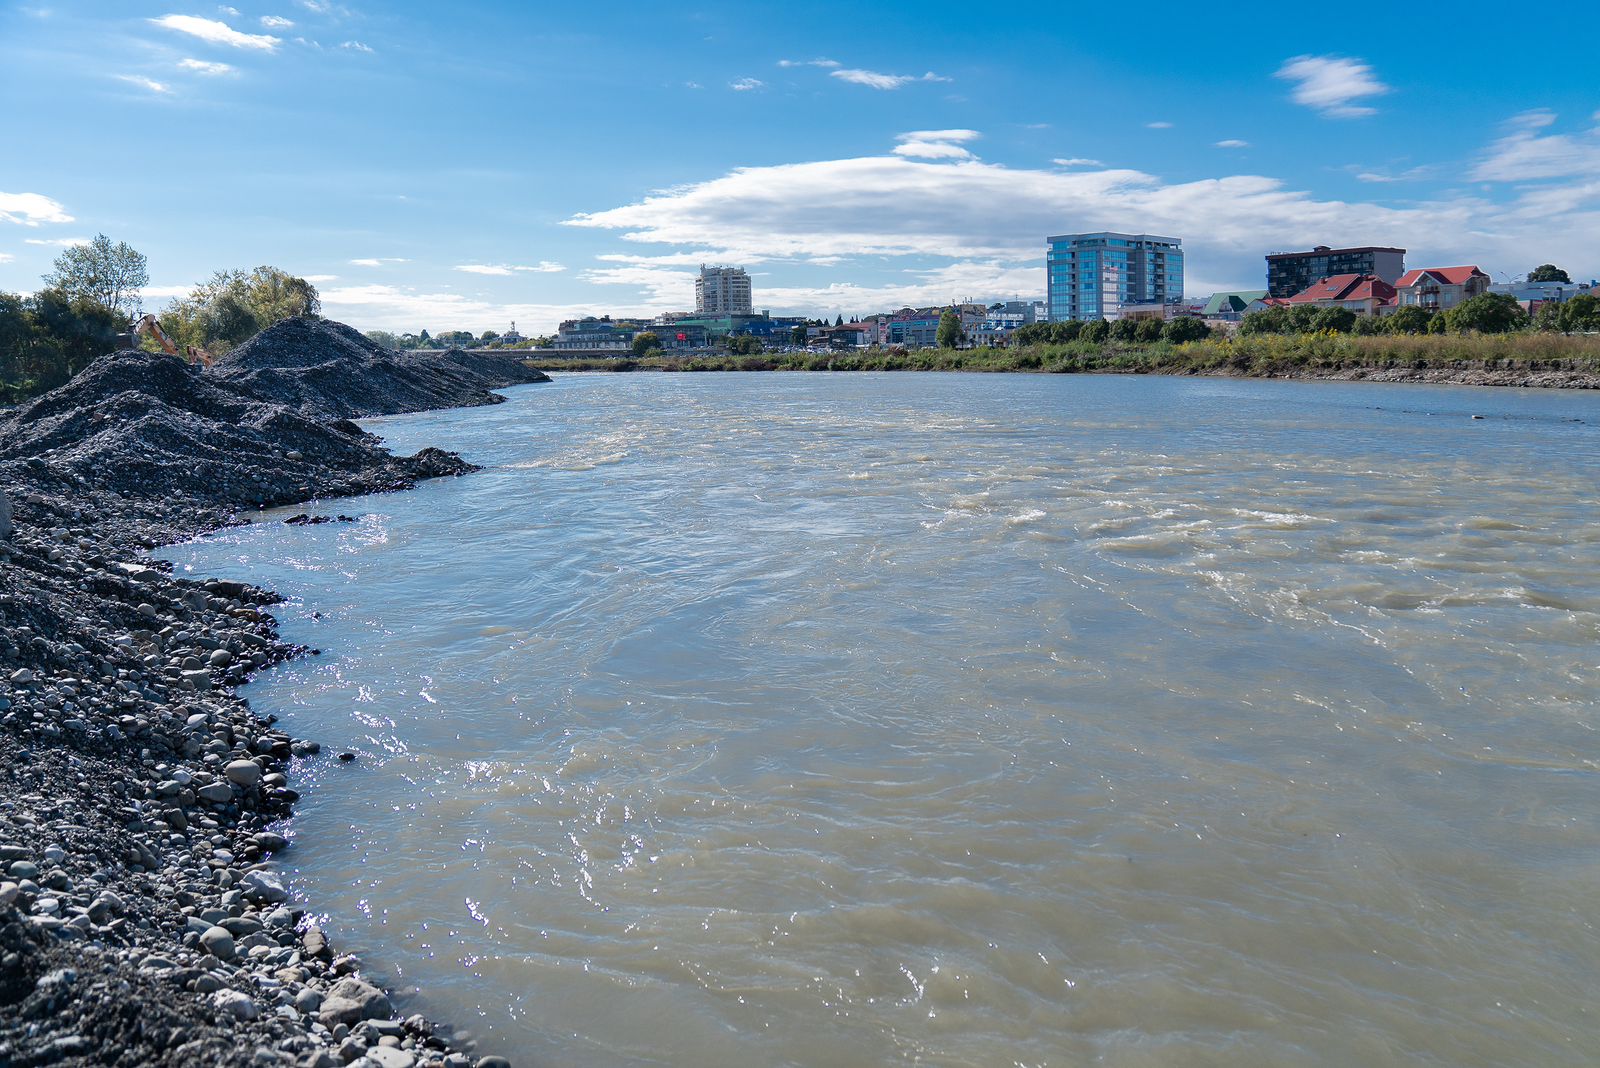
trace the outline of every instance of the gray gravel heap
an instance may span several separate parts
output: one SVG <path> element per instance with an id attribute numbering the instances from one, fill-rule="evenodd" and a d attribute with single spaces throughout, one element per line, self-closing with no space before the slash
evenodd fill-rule
<path id="1" fill-rule="evenodd" d="M 290 319 L 269 328 L 221 358 L 210 374 L 216 379 L 239 385 L 258 395 L 326 417 L 348 418 L 497 403 L 504 399 L 488 391 L 512 385 L 548 381 L 548 376 L 511 357 L 467 353 L 460 350 L 397 352 L 383 348 L 346 325 L 324 320 Z"/>
<path id="2" fill-rule="evenodd" d="M 473 469 L 457 456 L 435 450 L 396 458 L 353 424 L 299 403 L 290 406 L 167 357 L 122 351 L 103 358 L 58 390 L 0 419 L 0 499 L 9 505 L 12 530 L 0 542 L 0 1068 L 53 1064 L 156 1065 L 225 1064 L 468 1068 L 475 1063 L 467 1037 L 400 1011 L 392 994 L 351 955 L 338 955 L 270 861 L 293 844 L 284 822 L 296 797 L 284 776 L 291 760 L 322 760 L 317 742 L 293 737 L 256 717 L 232 688 L 257 670 L 308 651 L 282 642 L 268 609 L 277 597 L 241 582 L 175 577 L 140 549 L 228 524 L 243 508 L 406 487 L 421 479 Z M 441 396 L 456 388 L 454 373 L 438 372 Z"/>

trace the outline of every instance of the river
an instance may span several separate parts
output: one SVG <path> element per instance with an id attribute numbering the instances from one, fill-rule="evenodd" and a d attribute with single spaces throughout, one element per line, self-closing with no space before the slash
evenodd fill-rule
<path id="1" fill-rule="evenodd" d="M 325 749 L 296 768 L 300 801 L 283 865 L 330 932 L 398 985 L 421 989 L 402 1006 L 470 1027 L 486 1050 L 545 1065 L 1589 1065 L 1596 1047 L 1600 892 L 1600 394 L 1157 377 L 774 374 L 580 375 L 508 391 L 508 404 L 368 421 L 398 451 L 434 445 L 461 452 L 486 470 L 402 494 L 326 502 L 358 521 L 297 528 L 269 520 L 162 551 L 181 567 L 279 589 L 284 634 L 323 652 L 262 674 L 245 690 L 256 710 Z"/>

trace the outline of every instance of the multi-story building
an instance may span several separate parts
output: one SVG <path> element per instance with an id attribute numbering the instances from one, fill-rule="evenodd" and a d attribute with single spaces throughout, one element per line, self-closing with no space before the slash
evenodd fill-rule
<path id="1" fill-rule="evenodd" d="M 1117 319 L 1124 304 L 1170 303 L 1181 300 L 1183 293 L 1183 255 L 1180 239 L 1141 234 L 1102 232 L 1055 236 L 1047 239 L 1047 305 L 1049 321 Z"/>
<path id="2" fill-rule="evenodd" d="M 751 315 L 753 310 L 751 283 L 745 269 L 728 267 L 708 267 L 701 264 L 700 273 L 695 283 L 696 317 Z"/>
<path id="3" fill-rule="evenodd" d="M 1300 293 L 1321 279 L 1344 275 L 1374 275 L 1392 286 L 1405 273 L 1404 260 L 1406 249 L 1372 246 L 1336 249 L 1318 245 L 1310 251 L 1274 253 L 1266 255 L 1268 294 L 1273 297 L 1288 298 Z"/>
<path id="4" fill-rule="evenodd" d="M 1438 268 L 1416 269 L 1409 271 L 1396 282 L 1397 301 L 1400 306 L 1415 306 L 1431 311 L 1445 311 L 1471 298 L 1487 292 L 1490 284 L 1490 277 L 1475 265 Z"/>

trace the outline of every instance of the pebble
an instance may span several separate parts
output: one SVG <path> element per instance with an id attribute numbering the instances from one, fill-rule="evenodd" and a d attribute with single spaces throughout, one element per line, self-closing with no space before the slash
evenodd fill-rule
<path id="1" fill-rule="evenodd" d="M 246 787 L 253 786 L 259 783 L 263 774 L 260 765 L 250 760 L 236 760 L 228 763 L 224 769 L 224 773 L 230 781 Z"/>
<path id="2" fill-rule="evenodd" d="M 235 989 L 218 990 L 213 996 L 213 1003 L 219 1011 L 229 1014 L 241 1020 L 254 1020 L 260 1015 L 259 1006 L 247 995 Z"/>

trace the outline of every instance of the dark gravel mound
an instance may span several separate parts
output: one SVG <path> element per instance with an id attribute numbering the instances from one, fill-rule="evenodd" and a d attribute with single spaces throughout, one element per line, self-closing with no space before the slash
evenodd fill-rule
<path id="1" fill-rule="evenodd" d="M 527 368 L 515 359 L 479 356 L 457 352 L 398 353 L 381 347 L 346 325 L 325 320 L 291 319 L 274 325 L 220 359 L 210 375 L 275 402 L 333 418 L 351 418 L 498 403 L 503 399 L 489 391 L 511 385 L 550 380 L 543 373 Z"/>

